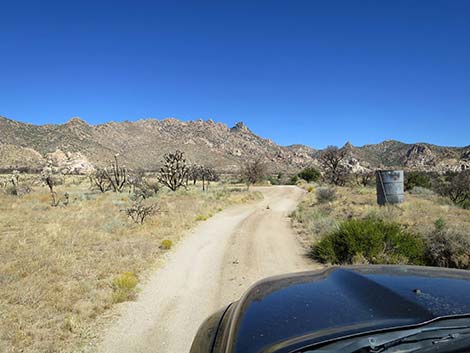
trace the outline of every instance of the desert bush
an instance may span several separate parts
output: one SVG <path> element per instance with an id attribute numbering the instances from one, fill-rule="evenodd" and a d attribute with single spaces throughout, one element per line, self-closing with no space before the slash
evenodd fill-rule
<path id="1" fill-rule="evenodd" d="M 467 170 L 460 173 L 447 176 L 446 180 L 442 182 L 438 187 L 438 193 L 452 200 L 455 204 L 459 206 L 464 207 L 469 204 L 470 198 L 470 170 Z"/>
<path id="2" fill-rule="evenodd" d="M 160 189 L 160 187 L 158 183 L 152 182 L 147 180 L 143 180 L 141 183 L 133 187 L 134 191 L 131 197 L 131 199 L 135 200 L 135 201 L 139 199 L 147 199 L 156 195 Z"/>
<path id="3" fill-rule="evenodd" d="M 296 185 L 299 180 L 299 177 L 297 175 L 293 175 L 289 180 L 289 185 Z"/>
<path id="4" fill-rule="evenodd" d="M 346 220 L 339 225 L 338 229 L 326 235 L 318 242 L 311 247 L 311 254 L 312 258 L 322 263 L 343 264 L 353 264 L 354 260 L 360 258 L 372 264 L 414 264 L 421 265 L 425 263 L 425 244 L 421 237 L 415 235 L 407 232 L 397 223 L 390 223 L 371 218 L 362 220 L 358 219 Z"/>
<path id="5" fill-rule="evenodd" d="M 298 172 L 298 177 L 310 183 L 310 182 L 314 182 L 319 180 L 321 176 L 321 173 L 317 169 L 312 167 L 310 167 L 303 169 L 299 174 Z"/>
<path id="6" fill-rule="evenodd" d="M 318 202 L 321 203 L 331 202 L 335 200 L 336 198 L 336 191 L 334 188 L 330 187 L 321 187 L 316 190 L 316 197 Z"/>
<path id="7" fill-rule="evenodd" d="M 302 202 L 295 211 L 290 214 L 290 217 L 297 222 L 301 224 L 303 228 L 307 231 L 307 233 L 315 237 L 331 232 L 337 226 L 337 222 L 331 214 L 331 210 L 327 207 L 319 207 L 310 205 L 306 202 Z"/>
<path id="8" fill-rule="evenodd" d="M 405 178 L 404 185 L 406 191 L 408 191 L 416 187 L 419 187 L 429 189 L 431 185 L 431 181 L 429 176 L 424 173 L 420 172 L 410 172 L 405 174 Z"/>
<path id="9" fill-rule="evenodd" d="M 197 215 L 195 219 L 197 220 L 195 221 L 205 221 L 211 217 L 212 217 L 212 214 L 208 213 L 210 214 L 204 215 L 206 214 L 201 214 Z"/>
<path id="10" fill-rule="evenodd" d="M 2 181 L 0 187 L 4 188 L 4 192 L 9 195 L 21 197 L 33 191 L 29 184 L 24 182 L 24 181 L 20 176 L 20 172 L 16 169 L 6 180 Z"/>
<path id="11" fill-rule="evenodd" d="M 430 196 L 435 195 L 435 192 L 430 189 L 418 186 L 416 186 L 409 190 L 410 195 L 411 194 L 417 195 Z"/>
<path id="12" fill-rule="evenodd" d="M 169 250 L 173 246 L 173 242 L 172 241 L 168 239 L 163 239 L 161 243 L 160 248 L 164 250 Z"/>
<path id="13" fill-rule="evenodd" d="M 135 290 L 138 283 L 138 280 L 134 273 L 130 272 L 125 272 L 117 277 L 112 281 L 113 295 L 113 299 L 112 297 L 114 303 L 119 303 L 134 299 L 135 295 Z"/>
<path id="14" fill-rule="evenodd" d="M 287 181 L 287 180 L 282 172 L 280 172 L 275 176 L 270 176 L 268 179 L 272 186 L 273 185 L 281 185 L 286 183 Z"/>
<path id="15" fill-rule="evenodd" d="M 308 191 L 306 192 L 312 193 L 314 190 L 315 192 L 315 190 L 314 186 L 310 185 L 308 185 L 306 190 Z"/>
<path id="16" fill-rule="evenodd" d="M 265 178 L 266 174 L 266 169 L 267 169 L 266 165 L 261 158 L 254 159 L 256 160 L 246 162 L 241 169 L 242 180 L 246 183 L 248 189 L 250 185 L 255 184 L 261 181 Z"/>
<path id="17" fill-rule="evenodd" d="M 435 228 L 427 238 L 427 257 L 430 264 L 435 266 L 456 268 L 463 269 L 470 269 L 470 235 L 449 230 L 441 217 L 434 222 Z"/>
<path id="18" fill-rule="evenodd" d="M 137 200 L 130 207 L 125 210 L 127 215 L 136 223 L 143 224 L 146 218 L 152 215 L 158 210 L 158 206 L 155 204 L 147 205 L 143 204 L 142 200 Z"/>

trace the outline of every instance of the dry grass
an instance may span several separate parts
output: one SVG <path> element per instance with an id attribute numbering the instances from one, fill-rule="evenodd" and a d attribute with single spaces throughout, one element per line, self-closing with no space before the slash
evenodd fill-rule
<path id="1" fill-rule="evenodd" d="M 209 192 L 203 193 L 198 189 L 182 190 L 175 193 L 165 192 L 152 199 L 159 204 L 161 212 L 145 221 L 143 225 L 133 224 L 122 210 L 131 203 L 129 194 L 101 193 L 90 192 L 88 183 L 74 178 L 56 189 L 61 196 L 66 190 L 70 195 L 69 206 L 51 207 L 49 195 L 45 187 L 35 186 L 35 191 L 21 198 L 0 193 L 0 352 L 80 352 L 91 351 L 88 345 L 95 338 L 98 324 L 115 302 L 131 299 L 134 295 L 138 279 L 158 261 L 167 250 L 161 248 L 162 240 L 177 242 L 187 229 L 195 225 L 197 215 L 213 214 L 232 204 L 245 202 L 258 198 L 256 194 L 231 190 L 221 186 L 211 185 Z"/>
<path id="2" fill-rule="evenodd" d="M 388 221 L 397 222 L 413 233 L 425 235 L 431 233 L 434 229 L 434 223 L 437 219 L 442 218 L 450 230 L 470 235 L 470 210 L 465 210 L 452 205 L 449 201 L 436 195 L 416 195 L 406 194 L 404 203 L 396 206 L 379 207 L 376 202 L 375 188 L 358 187 L 354 188 L 344 187 L 337 187 L 337 197 L 334 201 L 322 204 L 317 201 L 315 193 L 307 193 L 292 216 L 294 226 L 298 230 L 302 240 L 307 247 L 321 236 L 331 231 L 343 220 L 354 218 L 364 218 L 371 216 Z"/>

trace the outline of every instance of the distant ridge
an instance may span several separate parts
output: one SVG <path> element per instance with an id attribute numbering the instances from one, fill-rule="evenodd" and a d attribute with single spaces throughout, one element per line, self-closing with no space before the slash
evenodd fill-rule
<path id="1" fill-rule="evenodd" d="M 123 163 L 130 167 L 153 170 L 158 168 L 162 157 L 166 152 L 177 149 L 184 150 L 189 161 L 210 165 L 224 172 L 234 172 L 245 160 L 259 157 L 265 160 L 272 172 L 280 171 L 293 172 L 307 166 L 318 164 L 317 158 L 319 151 L 304 145 L 281 146 L 268 139 L 263 138 L 255 134 L 241 121 L 230 128 L 226 125 L 212 120 L 182 121 L 175 118 L 157 119 L 142 119 L 137 121 L 111 122 L 95 125 L 91 125 L 77 116 L 62 124 L 34 125 L 0 117 L 0 169 L 20 167 L 39 168 L 49 159 L 54 158 L 68 159 L 68 163 L 74 166 L 74 171 L 90 170 L 90 165 L 100 166 L 108 163 L 116 153 L 120 153 Z M 347 163 L 353 171 L 357 171 L 382 167 L 398 167 L 410 169 L 439 171 L 456 170 L 470 167 L 470 147 L 444 147 L 425 143 L 407 144 L 389 139 L 380 143 L 356 147 L 348 142 L 343 147 L 348 153 Z"/>

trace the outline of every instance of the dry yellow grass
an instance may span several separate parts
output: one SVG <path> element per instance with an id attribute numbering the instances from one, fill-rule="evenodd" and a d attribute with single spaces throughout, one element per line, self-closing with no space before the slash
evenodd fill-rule
<path id="1" fill-rule="evenodd" d="M 364 218 L 370 216 L 374 216 L 381 219 L 399 223 L 414 233 L 426 235 L 434 229 L 434 223 L 439 217 L 444 220 L 448 228 L 466 234 L 470 237 L 470 210 L 465 210 L 453 205 L 447 200 L 435 195 L 413 195 L 406 193 L 404 203 L 399 205 L 381 207 L 377 205 L 375 189 L 371 187 L 363 188 L 337 187 L 337 197 L 335 201 L 323 204 L 317 203 L 315 193 L 307 193 L 293 215 L 293 222 L 305 245 L 309 245 L 322 235 L 330 231 L 341 221 L 350 218 Z"/>
<path id="2" fill-rule="evenodd" d="M 122 210 L 130 204 L 129 193 L 119 194 L 90 192 L 87 181 L 81 182 L 74 179 L 65 185 L 56 188 L 60 197 L 66 190 L 70 195 L 69 206 L 51 207 L 49 195 L 46 188 L 36 186 L 34 192 L 21 198 L 5 194 L 0 191 L 0 352 L 89 352 L 88 344 L 96 337 L 98 324 L 115 302 L 124 300 L 115 293 L 120 278 L 134 274 L 141 279 L 144 271 L 152 267 L 166 250 L 161 248 L 162 240 L 177 241 L 187 229 L 196 224 L 196 215 L 216 213 L 231 204 L 245 202 L 255 199 L 258 195 L 213 185 L 207 193 L 195 189 L 181 190 L 175 193 L 164 192 L 151 200 L 160 204 L 161 212 L 145 221 L 143 225 L 133 224 Z"/>

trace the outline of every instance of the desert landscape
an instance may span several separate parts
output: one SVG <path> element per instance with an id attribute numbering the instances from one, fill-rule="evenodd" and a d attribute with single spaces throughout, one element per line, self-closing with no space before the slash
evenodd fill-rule
<path id="1" fill-rule="evenodd" d="M 327 353 L 466 352 L 470 350 L 470 0 L 367 1 L 343 0 L 172 1 L 26 0 L 1 2 L 0 65 L 0 353 Z"/>
<path id="2" fill-rule="evenodd" d="M 90 125 L 76 118 L 63 125 L 37 126 L 0 118 L 1 179 L 0 198 L 1 311 L 0 345 L 10 352 L 164 352 L 187 351 L 199 324 L 212 312 L 227 302 L 235 300 L 254 282 L 267 276 L 340 264 L 415 264 L 470 269 L 470 184 L 469 179 L 470 147 L 443 147 L 420 143 L 410 145 L 392 141 L 359 147 L 350 144 L 318 150 L 299 145 L 284 147 L 255 135 L 242 122 L 231 128 L 212 121 L 184 122 L 172 119 Z M 374 171 L 383 168 L 405 169 L 405 202 L 397 205 L 377 206 Z"/>

